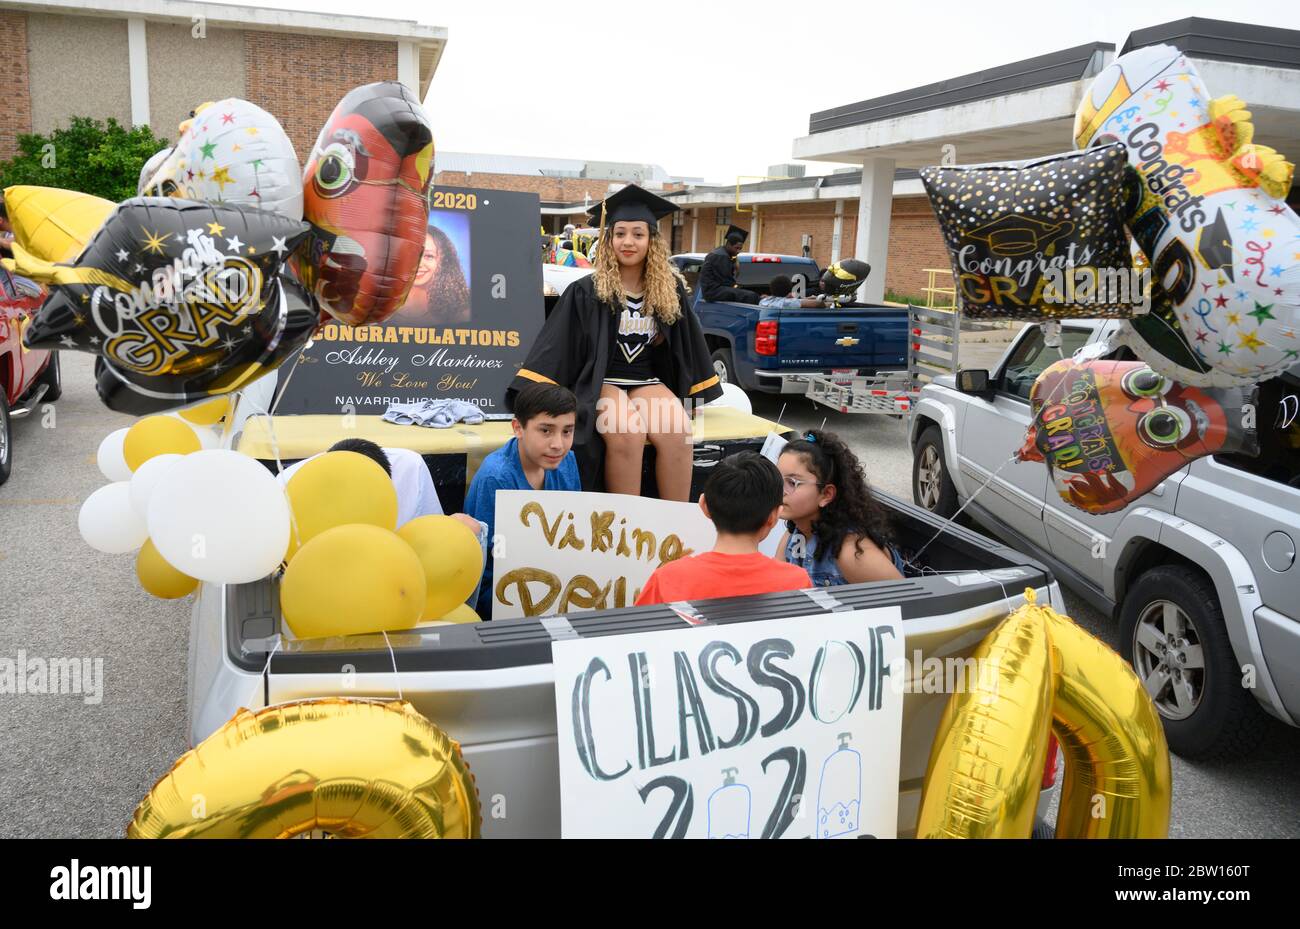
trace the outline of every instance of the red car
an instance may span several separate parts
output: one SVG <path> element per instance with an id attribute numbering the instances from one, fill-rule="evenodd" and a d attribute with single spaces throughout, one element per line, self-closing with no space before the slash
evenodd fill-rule
<path id="1" fill-rule="evenodd" d="M 13 452 L 11 420 L 30 414 L 40 403 L 56 401 L 62 393 L 58 353 L 42 350 L 28 350 L 22 347 L 22 330 L 44 301 L 46 294 L 41 286 L 25 278 L 11 274 L 0 266 L 0 485 L 7 480 L 11 472 Z"/>

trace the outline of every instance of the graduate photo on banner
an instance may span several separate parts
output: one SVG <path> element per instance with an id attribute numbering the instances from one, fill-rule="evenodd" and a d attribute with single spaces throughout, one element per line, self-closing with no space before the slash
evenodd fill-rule
<path id="1" fill-rule="evenodd" d="M 541 270 L 536 254 L 535 231 L 540 202 L 536 194 L 494 190 L 439 188 L 431 193 L 422 252 L 409 294 L 400 309 L 381 324 L 354 326 L 332 321 L 323 325 L 293 371 L 277 402 L 276 413 L 383 415 L 390 407 L 432 400 L 464 401 L 477 407 L 486 417 L 509 418 L 504 396 L 544 321 Z"/>

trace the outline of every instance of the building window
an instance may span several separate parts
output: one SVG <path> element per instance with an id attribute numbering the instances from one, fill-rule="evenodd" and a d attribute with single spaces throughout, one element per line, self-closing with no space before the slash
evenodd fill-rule
<path id="1" fill-rule="evenodd" d="M 732 208 L 718 208 L 716 211 L 716 225 L 726 227 L 730 225 L 732 220 Z"/>

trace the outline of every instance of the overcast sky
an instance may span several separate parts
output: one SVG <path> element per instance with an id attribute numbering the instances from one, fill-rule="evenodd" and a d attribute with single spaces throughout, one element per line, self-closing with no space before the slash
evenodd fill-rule
<path id="1" fill-rule="evenodd" d="M 1194 15 L 1300 29 L 1300 4 L 1276 0 L 1262 7 L 1222 0 L 1069 0 L 1062 4 L 1016 0 L 889 0 L 781 0 L 608 2 L 604 0 L 459 0 L 449 3 L 398 0 L 275 0 L 269 6 L 408 19 L 449 29 L 448 45 L 425 102 L 434 125 L 436 147 L 443 150 L 660 164 L 671 174 L 731 182 L 740 174 L 760 175 L 771 165 L 791 161 L 793 139 L 806 134 L 810 113 L 1094 41 L 1122 44 L 1130 31 Z M 835 166 L 809 163 L 808 174 L 825 173 Z M 1210 88 L 1216 96 L 1234 89 Z"/>

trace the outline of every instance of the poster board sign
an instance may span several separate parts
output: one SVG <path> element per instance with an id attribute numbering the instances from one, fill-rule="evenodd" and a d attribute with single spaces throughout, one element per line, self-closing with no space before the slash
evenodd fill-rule
<path id="1" fill-rule="evenodd" d="M 889 680 L 890 665 L 901 666 L 904 642 L 897 606 L 675 630 L 557 640 L 553 644 L 563 837 L 712 838 L 807 838 L 896 837 L 903 691 Z"/>
<path id="2" fill-rule="evenodd" d="M 382 415 L 390 403 L 442 398 L 464 400 L 479 406 L 485 415 L 509 418 L 503 402 L 506 388 L 523 362 L 545 318 L 537 234 L 540 199 L 534 194 L 495 190 L 439 188 L 433 191 L 423 254 L 410 295 L 401 309 L 382 324 L 352 327 L 332 322 L 325 325 L 291 371 L 281 376 L 285 385 L 274 411 L 279 414 Z"/>
<path id="3" fill-rule="evenodd" d="M 654 570 L 665 561 L 711 550 L 717 538 L 714 526 L 696 504 L 625 495 L 584 492 L 500 490 L 496 496 L 492 619 L 559 614 L 630 606 Z"/>

